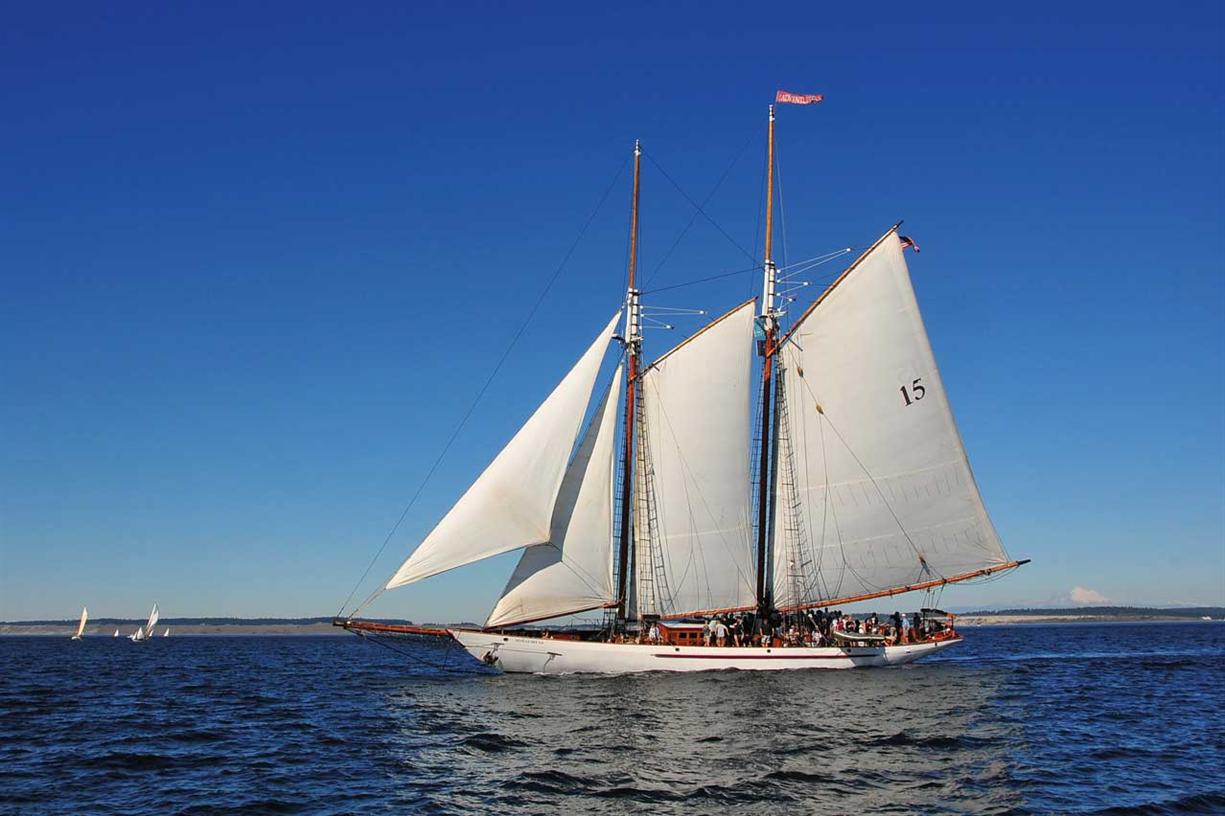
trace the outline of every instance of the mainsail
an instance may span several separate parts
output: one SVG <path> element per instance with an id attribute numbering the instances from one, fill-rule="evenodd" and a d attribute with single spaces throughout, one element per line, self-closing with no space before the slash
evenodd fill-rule
<path id="1" fill-rule="evenodd" d="M 622 370 L 618 367 L 609 391 L 595 414 L 573 459 L 566 470 L 553 512 L 548 542 L 526 548 L 498 603 L 486 622 L 486 627 L 505 626 L 585 611 L 607 605 L 614 600 L 611 551 L 612 535 L 612 476 L 618 407 Z"/>
<path id="2" fill-rule="evenodd" d="M 983 504 L 954 421 L 914 295 L 901 244 L 894 227 L 860 258 L 793 327 L 780 349 L 783 398 L 778 442 L 773 552 L 773 601 L 781 609 L 839 601 L 1004 565 L 1008 560 Z"/>
<path id="3" fill-rule="evenodd" d="M 642 376 L 642 412 L 635 531 L 637 613 L 676 616 L 711 609 L 750 606 L 754 601 L 751 534 L 751 493 L 749 473 L 749 407 L 754 301 L 750 300 L 713 322 L 650 365 Z"/>
<path id="4" fill-rule="evenodd" d="M 83 609 L 79 624 L 73 639 L 81 639 L 82 636 L 85 629 L 88 617 L 88 612 L 87 607 L 83 607 Z"/>
<path id="5" fill-rule="evenodd" d="M 516 549 L 549 541 L 553 511 L 567 464 L 575 444 L 600 365 L 618 319 L 619 311 L 562 381 L 386 584 L 388 590 L 467 564 Z"/>
<path id="6" fill-rule="evenodd" d="M 153 636 L 154 627 L 158 621 L 159 617 L 159 612 L 157 604 L 155 603 L 152 609 L 144 631 L 144 638 L 148 638 Z"/>

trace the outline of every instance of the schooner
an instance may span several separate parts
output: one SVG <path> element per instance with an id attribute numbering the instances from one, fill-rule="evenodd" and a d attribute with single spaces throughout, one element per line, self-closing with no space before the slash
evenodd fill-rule
<path id="1" fill-rule="evenodd" d="M 547 398 L 384 585 L 391 590 L 498 554 L 523 550 L 516 567 L 483 628 L 438 630 L 378 623 L 347 615 L 334 623 L 364 636 L 387 637 L 435 634 L 452 638 L 479 660 L 508 672 L 556 673 L 667 670 L 839 668 L 904 664 L 961 641 L 951 625 L 932 636 L 842 637 L 820 645 L 779 642 L 780 631 L 810 611 L 923 590 L 1008 571 L 1027 562 L 1009 559 L 985 509 L 946 396 L 914 293 L 904 254 L 914 244 L 891 226 L 800 315 L 790 320 L 779 304 L 780 270 L 773 258 L 775 106 L 769 108 L 762 291 L 652 360 L 644 355 L 642 294 L 637 286 L 641 145 L 635 143 L 626 300 Z M 705 620 L 733 618 L 747 628 L 743 645 L 701 645 L 696 631 Z M 604 609 L 607 624 L 598 631 L 530 629 L 529 624 Z M 611 383 L 597 392 L 597 377 L 610 346 L 621 352 Z M 822 98 L 778 92 L 776 102 L 809 104 Z"/>

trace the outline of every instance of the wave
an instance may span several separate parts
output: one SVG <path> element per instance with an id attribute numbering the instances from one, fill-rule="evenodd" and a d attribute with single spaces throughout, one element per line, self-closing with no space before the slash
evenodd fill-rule
<path id="1" fill-rule="evenodd" d="M 1190 815 L 1217 816 L 1225 812 L 1225 791 L 1212 793 L 1189 795 L 1172 800 L 1129 806 L 1116 806 L 1093 812 L 1092 816 L 1186 816 Z"/>

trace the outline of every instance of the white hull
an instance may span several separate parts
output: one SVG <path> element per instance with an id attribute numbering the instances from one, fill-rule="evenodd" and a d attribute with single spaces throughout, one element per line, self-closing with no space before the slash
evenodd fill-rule
<path id="1" fill-rule="evenodd" d="M 536 638 L 466 630 L 449 630 L 452 636 L 476 659 L 510 673 L 562 674 L 575 673 L 626 673 L 652 671 L 771 670 L 822 669 L 843 669 L 903 665 L 960 642 L 960 637 L 942 641 L 893 646 L 857 647 L 725 647 L 619 644 Z"/>

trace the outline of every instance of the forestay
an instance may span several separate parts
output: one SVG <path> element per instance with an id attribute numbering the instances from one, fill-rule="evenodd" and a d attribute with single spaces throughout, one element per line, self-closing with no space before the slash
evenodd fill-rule
<path id="1" fill-rule="evenodd" d="M 548 541 L 554 504 L 588 404 L 598 371 L 619 316 L 618 312 L 566 376 L 386 584 L 389 590 L 454 568 L 515 549 Z"/>
<path id="2" fill-rule="evenodd" d="M 612 487 L 613 457 L 622 369 L 618 367 L 609 390 L 591 422 L 573 459 L 566 470 L 553 512 L 548 542 L 525 549 L 498 603 L 486 622 L 487 627 L 506 626 L 586 611 L 611 603 L 614 599 L 612 571 Z"/>
<path id="3" fill-rule="evenodd" d="M 1007 558 L 982 502 L 933 357 L 897 235 L 892 229 L 853 265 L 792 332 L 781 351 L 785 393 L 785 425 L 779 437 L 773 573 L 774 602 L 780 608 L 836 598 L 845 598 L 1003 564 Z"/>
<path id="4" fill-rule="evenodd" d="M 749 409 L 754 301 L 749 301 L 726 314 L 658 360 L 643 375 L 643 428 L 650 461 L 639 471 L 635 553 L 638 612 L 671 615 L 721 608 L 751 606 L 754 602 L 751 537 L 749 458 Z M 657 568 L 656 556 L 662 559 L 662 571 Z"/>

